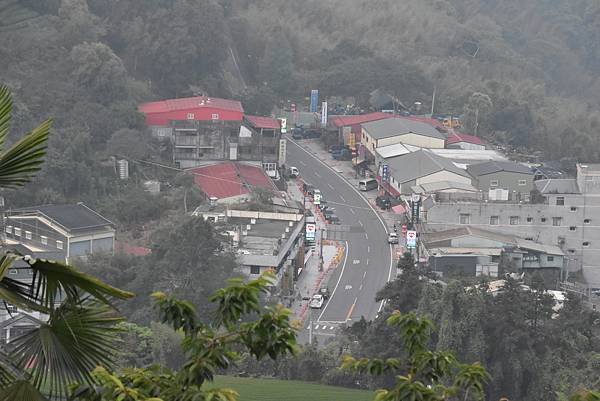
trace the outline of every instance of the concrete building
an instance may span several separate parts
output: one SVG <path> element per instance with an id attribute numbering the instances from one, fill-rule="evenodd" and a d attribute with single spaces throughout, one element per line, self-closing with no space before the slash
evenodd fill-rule
<path id="1" fill-rule="evenodd" d="M 499 200 L 528 201 L 533 187 L 533 172 L 527 167 L 515 162 L 490 161 L 482 163 L 469 165 L 467 168 L 468 173 L 474 178 L 473 184 L 483 192 L 484 199 Z"/>
<path id="2" fill-rule="evenodd" d="M 33 252 L 51 252 L 60 255 L 59 259 L 67 261 L 74 257 L 84 257 L 90 254 L 101 253 L 114 253 L 115 227 L 113 223 L 82 203 L 66 205 L 45 205 L 14 210 L 8 212 L 4 222 L 4 229 L 7 245 L 22 244 Z"/>
<path id="3" fill-rule="evenodd" d="M 411 194 L 413 186 L 442 181 L 448 181 L 471 185 L 471 178 L 467 172 L 457 167 L 448 160 L 438 156 L 426 149 L 423 149 L 418 151 L 386 159 L 385 163 L 389 166 L 389 182 L 390 192 L 395 196 L 398 194 Z"/>
<path id="4" fill-rule="evenodd" d="M 348 146 L 353 147 L 361 141 L 361 124 L 374 121 L 391 118 L 394 118 L 394 114 L 379 112 L 370 113 L 361 115 L 333 115 L 328 118 L 328 130 L 336 132 L 338 140 L 338 142 Z"/>
<path id="5" fill-rule="evenodd" d="M 402 143 L 423 148 L 445 148 L 445 139 L 444 135 L 431 125 L 423 122 L 413 120 L 408 118 L 397 117 L 395 118 L 385 119 L 362 124 L 361 139 L 361 144 L 370 154 L 374 160 L 376 148 Z"/>
<path id="6" fill-rule="evenodd" d="M 542 202 L 537 204 L 508 202 L 504 203 L 486 202 L 436 202 L 424 212 L 427 230 L 443 230 L 463 225 L 485 228 L 496 232 L 518 236 L 524 239 L 560 247 L 565 254 L 564 269 L 571 274 L 580 270 L 579 279 L 590 288 L 600 288 L 600 165 L 586 164 L 577 165 L 577 179 L 537 180 L 534 184 L 543 196 Z"/>
<path id="7" fill-rule="evenodd" d="M 564 262 L 564 253 L 558 246 L 546 245 L 517 237 L 470 226 L 463 227 L 437 232 L 423 233 L 421 243 L 424 255 L 429 261 L 430 267 L 440 275 L 462 275 L 477 276 L 484 275 L 495 277 L 503 273 L 502 268 L 506 268 L 513 272 L 539 273 L 554 285 L 557 281 Z"/>

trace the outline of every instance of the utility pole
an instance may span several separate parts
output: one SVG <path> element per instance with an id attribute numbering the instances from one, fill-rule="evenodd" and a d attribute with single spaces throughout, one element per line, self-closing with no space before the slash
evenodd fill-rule
<path id="1" fill-rule="evenodd" d="M 431 115 L 433 118 L 434 110 L 435 101 L 436 91 L 436 87 L 434 86 L 433 90 L 432 101 L 431 111 Z"/>
<path id="2" fill-rule="evenodd" d="M 320 233 L 320 249 L 319 256 L 320 254 L 319 267 L 319 271 L 322 272 L 323 270 L 324 259 L 323 256 L 323 244 L 325 228 L 321 228 Z"/>

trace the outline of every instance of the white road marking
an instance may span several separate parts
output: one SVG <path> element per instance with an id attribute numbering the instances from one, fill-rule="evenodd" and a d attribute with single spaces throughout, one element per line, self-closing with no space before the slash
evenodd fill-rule
<path id="1" fill-rule="evenodd" d="M 300 160 L 299 162 L 302 166 L 306 166 L 307 164 L 304 162 Z"/>
<path id="2" fill-rule="evenodd" d="M 345 241 L 345 253 L 344 260 L 342 265 L 342 269 L 338 278 L 338 280 L 332 292 L 331 297 L 332 298 L 333 298 L 343 275 L 346 264 L 348 254 L 348 250 L 349 246 L 347 241 Z M 327 308 L 330 303 L 328 302 L 323 309 L 317 320 L 320 321 Z"/>
<path id="3" fill-rule="evenodd" d="M 332 185 L 328 183 L 328 185 L 332 190 L 336 190 L 335 189 Z"/>
<path id="4" fill-rule="evenodd" d="M 344 289 L 347 290 L 348 290 L 352 289 L 352 285 L 346 285 Z"/>
<path id="5" fill-rule="evenodd" d="M 360 264 L 360 260 L 356 259 L 354 259 L 353 262 L 353 264 Z"/>
<path id="6" fill-rule="evenodd" d="M 363 281 L 366 276 L 367 272 L 367 271 L 365 271 L 363 275 Z"/>
<path id="7" fill-rule="evenodd" d="M 316 172 L 314 173 L 316 177 L 321 178 L 321 176 Z"/>
<path id="8" fill-rule="evenodd" d="M 359 288 L 359 291 L 361 291 L 363 287 L 362 283 Z"/>
<path id="9" fill-rule="evenodd" d="M 369 259 L 367 259 L 366 264 L 367 265 L 369 265 Z"/>
<path id="10" fill-rule="evenodd" d="M 350 212 L 353 214 L 355 214 L 355 210 L 354 212 L 353 208 L 350 208 Z"/>
<path id="11" fill-rule="evenodd" d="M 336 327 L 333 326 L 330 326 L 329 329 L 332 330 Z"/>
<path id="12" fill-rule="evenodd" d="M 329 166 L 324 162 L 320 160 L 314 156 L 308 151 L 297 144 L 294 140 L 288 139 L 289 142 L 294 144 L 301 150 L 307 154 L 310 155 L 323 165 L 324 167 L 337 174 L 339 178 L 345 181 L 348 185 L 351 188 L 360 196 L 364 199 L 368 206 L 373 212 L 380 222 L 386 234 L 390 233 L 388 229 L 382 218 L 376 210 L 354 186 L 338 171 Z M 389 249 L 390 253 L 390 262 L 387 281 L 389 282 L 391 280 L 392 272 L 394 268 L 393 257 L 393 247 L 390 243 Z M 386 300 L 382 300 L 378 309 L 379 313 L 383 308 Z M 348 244 L 346 241 L 346 256 Z M 365 236 L 368 241 L 368 236 L 365 232 Z M 346 202 L 341 196 L 339 197 L 345 202 Z M 341 273 L 340 278 L 343 273 L 343 268 Z"/>
<path id="13" fill-rule="evenodd" d="M 319 329 L 320 326 L 318 324 L 314 326 L 315 329 Z"/>
<path id="14" fill-rule="evenodd" d="M 348 202 L 343 198 L 340 194 L 340 199 L 344 202 Z"/>
<path id="15" fill-rule="evenodd" d="M 364 223 L 363 225 L 362 221 L 358 220 L 359 225 L 362 227 L 364 227 Z"/>
<path id="16" fill-rule="evenodd" d="M 367 247 L 367 252 L 370 253 L 370 246 Z"/>

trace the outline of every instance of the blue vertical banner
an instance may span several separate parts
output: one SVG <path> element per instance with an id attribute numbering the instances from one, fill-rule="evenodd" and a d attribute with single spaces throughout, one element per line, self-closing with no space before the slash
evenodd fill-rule
<path id="1" fill-rule="evenodd" d="M 310 112 L 317 112 L 318 108 L 318 96 L 319 98 L 318 90 L 314 89 L 316 90 L 311 90 L 310 103 Z"/>
<path id="2" fill-rule="evenodd" d="M 388 182 L 389 178 L 389 167 L 387 164 L 383 164 L 382 167 L 382 175 L 381 173 L 382 181 L 384 182 Z"/>

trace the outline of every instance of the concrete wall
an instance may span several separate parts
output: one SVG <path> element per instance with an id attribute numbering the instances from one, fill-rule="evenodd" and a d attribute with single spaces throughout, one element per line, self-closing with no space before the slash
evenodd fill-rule
<path id="1" fill-rule="evenodd" d="M 542 243 L 559 246 L 565 253 L 565 268 L 572 271 L 582 268 L 583 275 L 591 287 L 600 287 L 600 196 L 564 195 L 565 201 L 564 206 L 556 205 L 556 198 L 561 195 L 549 196 L 549 204 L 479 203 L 439 203 L 427 210 L 426 223 L 428 229 L 437 231 L 460 226 L 458 217 L 462 214 L 469 215 L 469 225 L 512 235 Z M 498 225 L 490 225 L 490 216 L 498 216 Z M 510 216 L 518 216 L 518 223 L 510 225 Z M 559 222 L 553 220 L 553 217 L 560 218 L 560 225 L 552 225 Z"/>
<path id="2" fill-rule="evenodd" d="M 490 189 L 507 189 L 511 195 L 515 191 L 521 194 L 521 200 L 528 200 L 532 189 L 534 188 L 533 181 L 533 174 L 525 174 L 503 171 L 496 173 L 475 177 L 474 186 L 481 190 L 486 194 L 487 194 Z M 526 180 L 526 185 L 519 185 L 519 180 Z M 490 185 L 493 180 L 498 181 L 498 185 L 494 186 Z"/>

